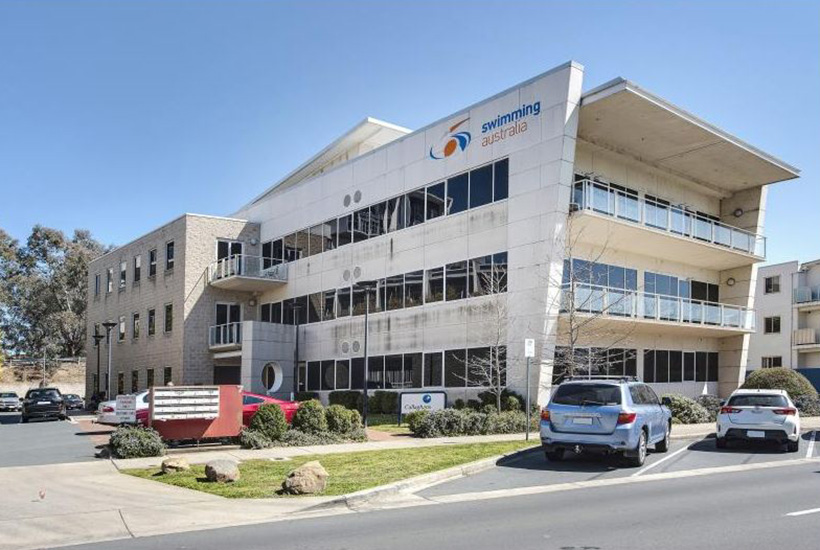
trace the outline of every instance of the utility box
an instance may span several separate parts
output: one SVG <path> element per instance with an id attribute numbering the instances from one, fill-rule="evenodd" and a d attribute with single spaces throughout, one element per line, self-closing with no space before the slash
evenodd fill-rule
<path id="1" fill-rule="evenodd" d="M 150 393 L 149 426 L 153 428 L 166 440 L 192 440 L 215 439 L 238 436 L 242 428 L 242 386 L 234 385 L 219 385 L 217 386 L 194 386 L 152 387 Z"/>

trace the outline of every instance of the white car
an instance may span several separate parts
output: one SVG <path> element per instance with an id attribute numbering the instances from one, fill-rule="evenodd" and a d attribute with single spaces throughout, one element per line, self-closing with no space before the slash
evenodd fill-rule
<path id="1" fill-rule="evenodd" d="M 785 390 L 746 390 L 742 389 L 734 391 L 727 401 L 722 405 L 717 418 L 716 435 L 716 445 L 719 449 L 726 448 L 728 441 L 776 441 L 787 446 L 789 452 L 797 452 L 799 448 L 800 428 L 800 413 Z"/>
<path id="2" fill-rule="evenodd" d="M 120 423 L 116 413 L 116 400 L 112 400 L 99 403 L 97 411 L 96 422 L 100 424 L 117 425 Z M 137 411 L 149 408 L 149 392 L 145 391 L 136 395 L 136 407 Z"/>

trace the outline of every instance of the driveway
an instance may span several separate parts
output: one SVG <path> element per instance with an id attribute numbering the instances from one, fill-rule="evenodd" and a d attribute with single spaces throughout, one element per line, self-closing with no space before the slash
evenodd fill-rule
<path id="1" fill-rule="evenodd" d="M 65 421 L 51 420 L 33 420 L 26 424 L 20 423 L 20 413 L 0 413 L 0 467 L 28 466 L 89 461 L 94 460 L 95 446 L 94 431 L 88 431 L 87 423 L 80 424 L 73 419 Z"/>

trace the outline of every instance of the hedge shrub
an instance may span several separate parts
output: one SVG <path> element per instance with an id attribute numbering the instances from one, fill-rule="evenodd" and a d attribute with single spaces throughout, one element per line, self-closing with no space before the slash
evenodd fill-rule
<path id="1" fill-rule="evenodd" d="M 320 398 L 318 393 L 316 392 L 301 391 L 295 393 L 295 398 L 294 396 L 295 401 L 303 402 L 311 400 L 319 400 Z"/>
<path id="2" fill-rule="evenodd" d="M 430 411 L 424 410 L 417 410 L 419 411 L 414 411 L 405 415 L 403 415 L 403 419 L 407 425 L 411 432 L 415 433 L 421 421 L 428 415 Z"/>
<path id="3" fill-rule="evenodd" d="M 337 390 L 329 393 L 328 398 L 330 405 L 340 405 L 348 409 L 361 411 L 362 407 L 362 397 L 363 395 L 361 391 L 349 390 Z"/>
<path id="4" fill-rule="evenodd" d="M 264 435 L 269 441 L 280 439 L 288 428 L 288 424 L 284 413 L 279 405 L 275 403 L 267 403 L 261 405 L 250 421 L 249 429 Z"/>
<path id="5" fill-rule="evenodd" d="M 358 411 L 346 408 L 339 404 L 334 404 L 325 409 L 325 414 L 328 431 L 336 434 L 345 435 L 353 432 L 357 429 L 361 429 L 362 425 L 361 416 Z"/>
<path id="6" fill-rule="evenodd" d="M 426 412 L 413 418 L 413 422 L 407 422 L 411 432 L 417 437 L 423 438 L 453 436 L 516 433 L 524 432 L 526 428 L 526 414 L 521 411 L 504 411 L 500 413 L 493 409 L 490 413 L 478 412 L 468 409 L 456 409 L 452 408 L 438 411 Z M 538 417 L 533 417 L 531 429 L 537 429 Z"/>
<path id="7" fill-rule="evenodd" d="M 376 412 L 384 414 L 398 414 L 398 400 L 399 394 L 391 391 L 376 391 L 374 394 L 374 398 L 377 406 L 372 412 Z"/>
<path id="8" fill-rule="evenodd" d="M 716 420 L 721 406 L 721 401 L 718 397 L 710 395 L 700 395 L 694 400 L 699 404 L 705 408 L 708 413 L 710 418 L 712 421 Z"/>
<path id="9" fill-rule="evenodd" d="M 328 431 L 328 427 L 324 409 L 321 403 L 317 400 L 310 400 L 302 403 L 296 412 L 293 418 L 293 428 L 302 432 L 315 434 Z"/>
<path id="10" fill-rule="evenodd" d="M 158 433 L 153 429 L 140 426 L 120 426 L 110 435 L 109 445 L 114 456 L 125 459 L 130 458 L 153 457 L 164 455 L 166 447 Z"/>
<path id="11" fill-rule="evenodd" d="M 820 397 L 816 396 L 801 396 L 793 400 L 802 415 L 807 416 L 820 416 Z"/>
<path id="12" fill-rule="evenodd" d="M 243 429 L 239 436 L 239 442 L 242 447 L 248 449 L 263 449 L 271 447 L 273 443 L 272 440 L 260 431 L 252 429 Z"/>
<path id="13" fill-rule="evenodd" d="M 816 390 L 808 379 L 801 374 L 789 368 L 781 367 L 754 370 L 748 377 L 742 387 L 742 389 L 778 389 L 787 391 L 793 401 L 804 396 L 815 397 L 818 395 Z"/>
<path id="14" fill-rule="evenodd" d="M 465 413 L 458 409 L 450 409 L 432 411 L 424 417 L 418 422 L 417 429 L 414 433 L 417 437 L 427 438 L 447 436 L 462 435 L 463 431 Z"/>
<path id="15" fill-rule="evenodd" d="M 701 405 L 694 400 L 685 396 L 678 394 L 666 394 L 662 397 L 670 398 L 671 403 L 668 405 L 673 417 L 683 424 L 689 424 L 706 423 L 711 421 L 709 412 Z"/>

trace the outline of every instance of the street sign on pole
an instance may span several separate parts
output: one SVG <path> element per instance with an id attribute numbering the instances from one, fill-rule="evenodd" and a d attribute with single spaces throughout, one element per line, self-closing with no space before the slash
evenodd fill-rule
<path id="1" fill-rule="evenodd" d="M 530 380 L 530 364 L 531 358 L 535 357 L 535 339 L 526 338 L 525 343 L 526 371 L 526 405 L 525 403 L 526 411 L 526 440 L 529 440 L 530 432 L 531 415 Z"/>
<path id="2" fill-rule="evenodd" d="M 525 339 L 525 357 L 530 358 L 535 357 L 535 339 Z"/>

